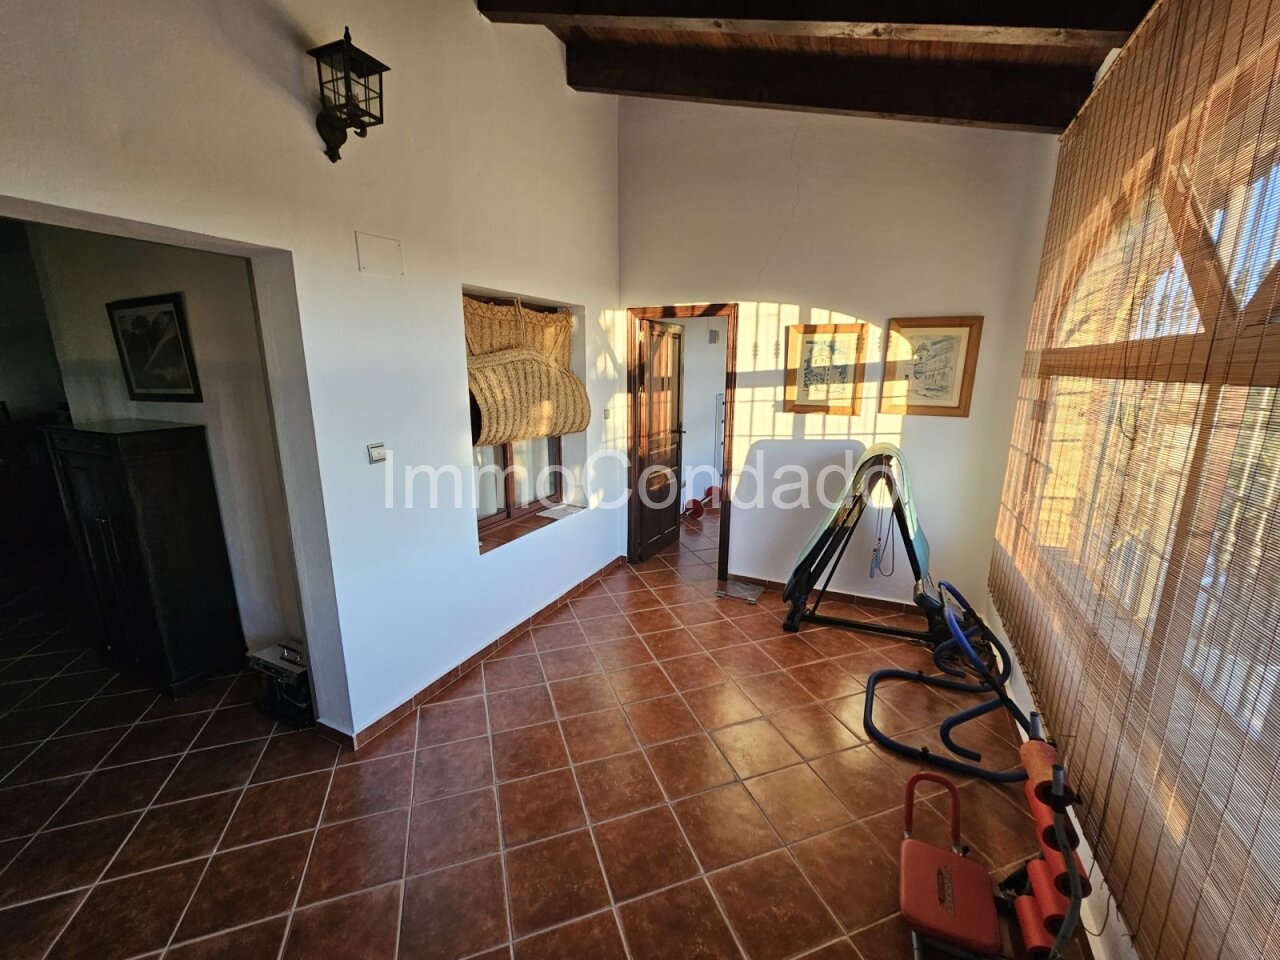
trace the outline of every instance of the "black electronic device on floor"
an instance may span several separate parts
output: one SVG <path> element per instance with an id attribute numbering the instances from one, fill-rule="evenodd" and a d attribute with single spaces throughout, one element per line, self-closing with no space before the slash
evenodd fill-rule
<path id="1" fill-rule="evenodd" d="M 316 722 L 305 657 L 297 648 L 284 644 L 277 645 L 252 654 L 249 660 L 250 668 L 258 674 L 261 693 L 257 705 L 260 710 L 280 721 L 297 728 L 312 728 Z"/>

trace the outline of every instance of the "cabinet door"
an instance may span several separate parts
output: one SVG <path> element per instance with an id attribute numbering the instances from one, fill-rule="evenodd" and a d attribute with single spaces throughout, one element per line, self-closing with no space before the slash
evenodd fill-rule
<path id="1" fill-rule="evenodd" d="M 78 529 L 101 617 L 107 654 L 114 659 L 152 669 L 157 647 L 153 622 L 149 615 L 145 584 L 132 535 L 132 523 L 125 492 L 112 459 L 63 452 L 60 456 L 73 523 Z"/>

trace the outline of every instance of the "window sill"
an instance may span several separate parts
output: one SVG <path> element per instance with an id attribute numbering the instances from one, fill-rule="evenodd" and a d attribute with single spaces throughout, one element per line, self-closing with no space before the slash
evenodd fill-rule
<path id="1" fill-rule="evenodd" d="M 486 526 L 479 531 L 479 553 L 483 555 L 491 551 L 560 521 L 568 517 L 557 518 L 545 517 L 534 513 Z"/>

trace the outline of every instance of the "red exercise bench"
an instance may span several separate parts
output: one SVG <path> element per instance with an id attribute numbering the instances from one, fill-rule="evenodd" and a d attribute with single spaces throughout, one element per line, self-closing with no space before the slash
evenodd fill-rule
<path id="1" fill-rule="evenodd" d="M 926 943 L 965 958 L 984 958 L 1000 955 L 1001 937 L 991 880 L 986 869 L 979 863 L 966 857 L 960 844 L 960 801 L 956 788 L 947 778 L 922 771 L 911 777 L 907 784 L 904 811 L 904 836 L 900 850 L 900 910 L 911 931 L 915 960 L 923 960 Z M 951 850 L 945 850 L 912 838 L 914 796 L 916 785 L 924 779 L 941 785 L 949 792 L 951 805 Z"/>

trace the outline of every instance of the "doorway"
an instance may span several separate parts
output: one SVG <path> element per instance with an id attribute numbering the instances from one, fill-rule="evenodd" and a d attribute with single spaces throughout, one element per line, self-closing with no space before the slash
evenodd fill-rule
<path id="1" fill-rule="evenodd" d="M 737 304 L 707 304 L 637 308 L 628 310 L 628 443 L 629 467 L 628 560 L 637 564 L 675 549 L 714 566 L 716 579 L 727 582 L 731 504 L 720 492 L 727 490 L 732 468 L 732 414 L 736 376 Z"/>
<path id="2" fill-rule="evenodd" d="M 86 661 L 127 670 L 171 692 L 204 673 L 231 669 L 247 641 L 250 652 L 303 640 L 303 624 L 271 406 L 251 261 L 246 257 L 25 220 L 0 220 L 0 399 L 0 548 L 9 582 L 47 599 L 26 611 L 52 629 L 65 620 L 65 608 L 85 609 L 75 628 Z M 164 551 L 185 536 L 196 538 L 188 550 Z"/>
<path id="3" fill-rule="evenodd" d="M 292 577 L 318 719 L 330 727 L 346 732 L 354 729 L 341 648 L 341 635 L 315 437 L 292 254 L 288 250 L 169 227 L 0 195 L 0 218 L 23 222 L 29 227 L 54 227 L 240 258 L 247 268 L 254 309 L 259 350 L 254 362 L 264 368 L 269 412 L 262 440 L 274 448 L 279 480 L 284 492 L 286 570 Z M 107 315 L 100 304 L 91 312 L 105 321 Z M 116 357 L 111 369 L 118 373 L 121 365 Z"/>

